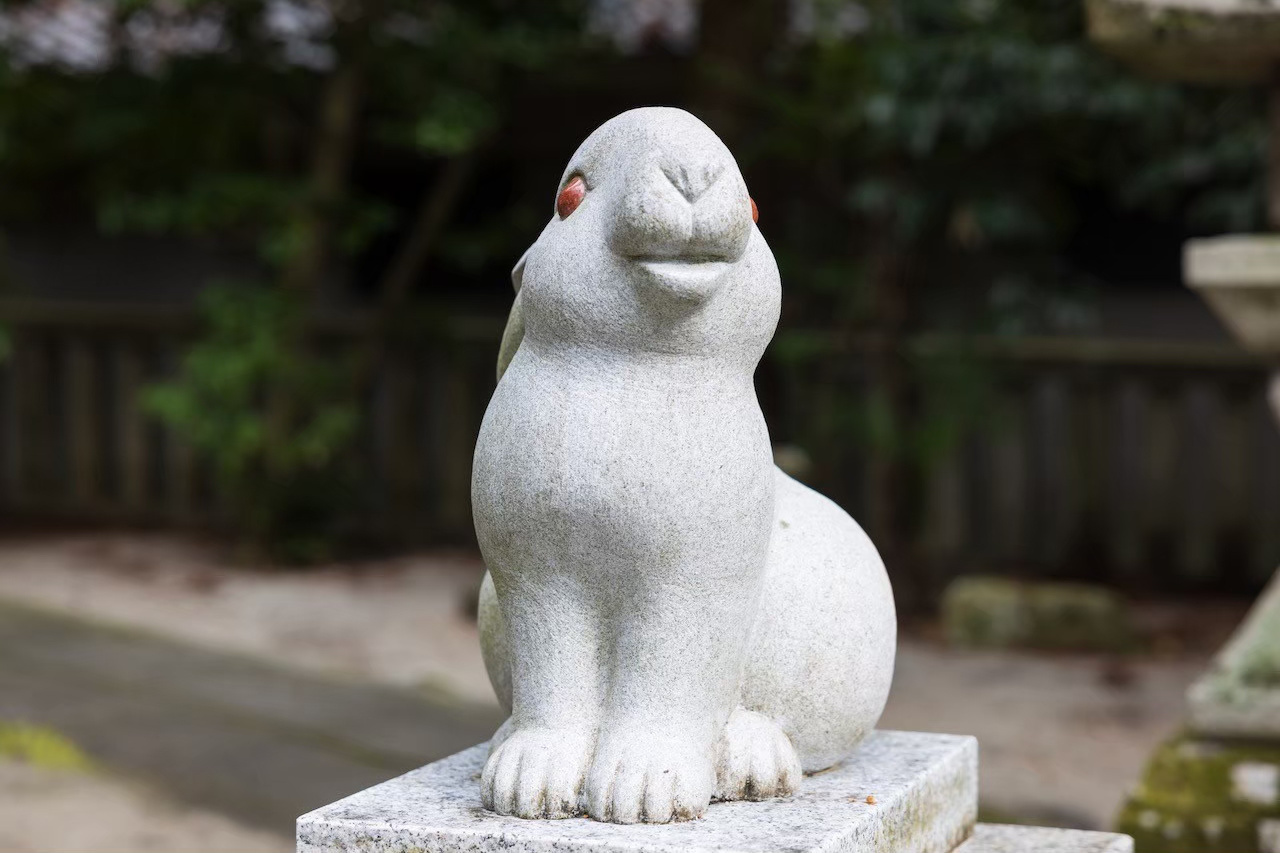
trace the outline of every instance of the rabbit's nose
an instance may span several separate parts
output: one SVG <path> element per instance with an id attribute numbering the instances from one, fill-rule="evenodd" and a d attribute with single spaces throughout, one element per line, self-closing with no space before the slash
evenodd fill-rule
<path id="1" fill-rule="evenodd" d="M 691 204 L 696 203 L 717 181 L 726 169 L 723 163 L 710 163 L 692 164 L 668 161 L 660 164 L 660 171 L 684 198 Z"/>
<path id="2" fill-rule="evenodd" d="M 609 225 L 611 246 L 617 253 L 628 257 L 705 258 L 735 261 L 744 251 L 752 226 L 750 203 L 745 187 L 728 156 L 708 156 L 698 151 L 674 150 L 669 146 L 653 152 L 648 160 L 638 164 L 629 177 Z"/>

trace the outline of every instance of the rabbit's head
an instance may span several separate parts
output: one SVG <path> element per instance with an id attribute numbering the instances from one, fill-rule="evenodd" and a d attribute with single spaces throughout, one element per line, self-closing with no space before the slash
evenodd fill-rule
<path id="1" fill-rule="evenodd" d="M 572 157 L 558 186 L 554 215 L 512 273 L 519 296 L 503 352 L 509 359 L 522 336 L 540 347 L 584 347 L 603 352 L 701 356 L 753 368 L 775 331 L 780 301 L 779 276 L 773 256 L 754 223 L 755 208 L 733 156 L 715 134 L 693 115 L 675 108 L 633 109 L 608 121 L 589 136 Z"/>

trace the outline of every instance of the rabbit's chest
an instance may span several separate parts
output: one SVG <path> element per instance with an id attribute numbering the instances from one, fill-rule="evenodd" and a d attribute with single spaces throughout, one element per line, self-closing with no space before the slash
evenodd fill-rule
<path id="1" fill-rule="evenodd" d="M 522 524 L 569 530 L 584 526 L 631 529 L 641 520 L 646 528 L 682 529 L 691 514 L 731 526 L 755 524 L 756 508 L 771 494 L 772 472 L 768 434 L 752 390 L 726 386 L 694 389 L 621 381 L 583 380 L 582 376 L 523 375 L 514 364 L 490 402 L 477 447 L 475 490 L 476 511 L 498 520 L 515 515 L 523 519 Z"/>

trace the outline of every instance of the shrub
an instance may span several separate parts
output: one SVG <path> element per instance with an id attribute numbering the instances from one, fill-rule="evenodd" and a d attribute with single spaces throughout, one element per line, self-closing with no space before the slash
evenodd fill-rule
<path id="1" fill-rule="evenodd" d="M 319 561 L 330 555 L 341 534 L 340 519 L 354 508 L 356 496 L 350 451 L 359 424 L 352 367 L 345 358 L 323 357 L 305 341 L 305 312 L 296 298 L 278 287 L 220 286 L 206 290 L 201 303 L 206 332 L 185 354 L 179 377 L 149 390 L 146 406 L 213 463 L 221 489 L 231 502 L 231 519 L 250 541 L 274 558 L 293 563 Z"/>

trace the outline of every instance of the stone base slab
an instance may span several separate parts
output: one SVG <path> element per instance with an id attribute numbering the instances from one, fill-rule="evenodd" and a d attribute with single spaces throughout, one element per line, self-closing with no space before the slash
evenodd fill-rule
<path id="1" fill-rule="evenodd" d="M 479 779 L 488 750 L 485 743 L 302 816 L 297 823 L 298 853 L 345 851 L 364 853 L 488 853 L 606 853 L 756 853 L 837 851 L 854 853 L 950 853 L 972 833 L 976 820 L 978 783 L 976 739 L 950 735 L 878 731 L 840 767 L 806 778 L 794 797 L 762 802 L 713 803 L 701 820 L 665 825 L 612 825 L 581 818 L 553 821 L 530 821 L 496 815 L 480 806 Z M 1002 833 L 980 833 L 962 849 L 967 853 L 997 853 Z M 1108 851 L 1107 847 L 1062 847 L 1062 851 Z"/>
<path id="2" fill-rule="evenodd" d="M 978 824 L 972 837 L 957 848 L 954 853 L 1133 853 L 1134 843 L 1130 836 L 1111 833 L 1037 827 L 990 824 Z"/>

